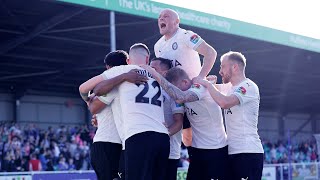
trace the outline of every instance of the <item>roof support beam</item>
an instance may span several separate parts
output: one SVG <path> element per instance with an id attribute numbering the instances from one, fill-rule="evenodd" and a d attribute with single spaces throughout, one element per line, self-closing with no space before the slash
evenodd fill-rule
<path id="1" fill-rule="evenodd" d="M 39 76 L 47 75 L 56 74 L 60 72 L 57 70 L 53 71 L 48 71 L 44 72 L 32 73 L 25 74 L 13 75 L 8 76 L 0 77 L 0 81 L 5 80 L 20 78 L 32 77 Z"/>
<path id="2" fill-rule="evenodd" d="M 41 37 L 49 39 L 62 40 L 71 42 L 80 43 L 88 44 L 93 45 L 104 47 L 108 47 L 109 45 L 106 43 L 102 43 L 89 41 L 77 39 L 74 39 L 65 37 L 61 37 L 49 35 L 41 35 L 38 37 Z"/>
<path id="3" fill-rule="evenodd" d="M 311 123 L 312 119 L 314 119 L 314 115 L 312 115 L 306 120 L 305 121 L 303 124 L 302 123 L 298 129 L 294 130 L 292 136 L 291 134 L 291 138 L 293 138 L 300 132 L 301 132 L 304 127 L 310 123 Z"/>
<path id="4" fill-rule="evenodd" d="M 32 30 L 24 35 L 8 42 L 0 45 L 0 54 L 4 54 L 20 45 L 29 41 L 37 36 L 42 33 L 63 22 L 79 14 L 85 10 L 87 9 L 85 8 L 80 9 L 78 8 L 71 8 L 63 12 L 40 24 Z"/>
<path id="5" fill-rule="evenodd" d="M 110 51 L 115 51 L 116 49 L 116 32 L 115 17 L 115 13 L 114 11 L 110 11 L 110 42 L 111 46 Z"/>

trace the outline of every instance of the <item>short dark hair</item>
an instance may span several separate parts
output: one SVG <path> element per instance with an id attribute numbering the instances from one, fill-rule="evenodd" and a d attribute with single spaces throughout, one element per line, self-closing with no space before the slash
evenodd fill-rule
<path id="1" fill-rule="evenodd" d="M 151 62 L 154 61 L 158 61 L 156 60 L 160 61 L 160 65 L 163 67 L 164 67 L 168 70 L 172 68 L 172 60 L 160 57 L 155 57 L 157 58 L 153 58 L 151 61 Z"/>
<path id="2" fill-rule="evenodd" d="M 126 52 L 122 50 L 115 50 L 117 51 L 113 51 L 109 53 L 105 56 L 104 61 L 105 65 L 107 65 L 111 67 L 123 65 L 127 65 L 127 61 L 126 61 L 128 58 L 129 57 L 127 52 Z"/>
<path id="3" fill-rule="evenodd" d="M 148 54 L 149 57 L 150 55 L 150 50 L 149 49 L 145 44 L 141 43 L 136 43 L 131 46 L 129 51 L 133 50 L 131 49 L 136 49 L 141 48 L 146 50 Z"/>
<path id="4" fill-rule="evenodd" d="M 166 74 L 166 78 L 170 83 L 174 83 L 180 80 L 185 79 L 189 79 L 189 77 L 186 72 L 182 69 L 177 67 L 174 67 L 169 70 L 168 70 Z"/>
<path id="5" fill-rule="evenodd" d="M 221 56 L 221 62 L 224 58 L 228 58 L 228 59 L 241 65 L 244 67 L 246 66 L 246 59 L 243 54 L 239 52 L 229 51 L 229 52 L 224 54 L 224 55 Z"/>

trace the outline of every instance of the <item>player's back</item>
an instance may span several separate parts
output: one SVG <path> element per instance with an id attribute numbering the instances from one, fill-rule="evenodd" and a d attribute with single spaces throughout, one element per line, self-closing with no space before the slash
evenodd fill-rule
<path id="1" fill-rule="evenodd" d="M 139 69 L 138 73 L 142 74 L 148 77 L 148 81 L 144 84 L 135 84 L 127 82 L 122 83 L 119 87 L 120 100 L 123 116 L 125 132 L 125 140 L 135 134 L 148 131 L 152 131 L 162 133 L 168 133 L 167 129 L 164 125 L 163 100 L 163 97 L 160 86 L 156 80 L 152 78 L 151 74 L 150 74 L 145 70 L 137 66 L 134 68 Z"/>

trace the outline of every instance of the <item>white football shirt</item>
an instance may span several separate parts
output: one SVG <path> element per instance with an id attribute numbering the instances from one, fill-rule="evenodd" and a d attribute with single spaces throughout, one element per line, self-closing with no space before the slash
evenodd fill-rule
<path id="1" fill-rule="evenodd" d="M 194 77 L 198 76 L 201 70 L 201 65 L 200 58 L 198 52 L 194 50 L 204 41 L 201 37 L 194 32 L 179 28 L 174 36 L 167 40 L 165 40 L 165 36 L 163 36 L 158 40 L 154 46 L 154 50 L 156 57 L 160 57 L 165 58 L 172 60 L 173 67 L 178 67 L 184 70 L 188 74 L 191 79 Z"/>
<path id="2" fill-rule="evenodd" d="M 247 78 L 239 84 L 235 86 L 231 86 L 226 93 L 228 95 L 234 94 L 240 100 L 240 104 L 224 110 L 226 126 L 228 137 L 228 148 L 229 154 L 250 153 L 264 153 L 260 138 L 258 134 L 258 125 L 259 105 L 260 101 L 259 88 L 254 82 Z"/>
<path id="3" fill-rule="evenodd" d="M 185 103 L 185 110 L 188 118 L 190 122 L 193 134 L 192 143 L 192 147 L 203 149 L 216 149 L 224 147 L 227 145 L 227 137 L 224 126 L 221 108 L 218 105 L 212 98 L 206 88 L 198 84 L 193 84 L 191 88 L 187 91 L 191 91 L 197 94 L 199 100 L 197 101 Z"/>
<path id="4" fill-rule="evenodd" d="M 163 91 L 164 99 L 164 113 L 165 121 L 168 126 L 170 126 L 174 123 L 173 114 L 180 113 L 180 114 L 184 114 L 184 108 L 183 104 L 179 104 L 174 101 L 165 91 Z M 180 130 L 180 131 L 170 137 L 170 150 L 169 159 L 179 159 L 180 157 L 181 146 L 182 136 L 182 130 Z"/>
<path id="5" fill-rule="evenodd" d="M 118 89 L 117 87 L 104 96 L 99 96 L 98 98 L 99 100 L 109 106 L 106 106 L 112 109 L 112 110 L 115 127 L 117 131 L 122 144 L 122 148 L 124 151 L 125 147 L 125 139 L 124 130 L 124 126 L 121 108 L 120 99 L 118 93 Z"/>
<path id="6" fill-rule="evenodd" d="M 141 84 L 137 85 L 132 83 L 127 82 L 123 82 L 118 88 L 123 119 L 124 123 L 125 140 L 133 135 L 147 131 L 151 131 L 168 134 L 168 131 L 164 124 L 163 101 L 163 97 L 162 92 L 160 86 L 157 81 L 153 79 L 150 73 L 140 67 L 136 65 L 125 65 L 114 67 L 104 72 L 103 75 L 105 78 L 109 79 L 128 72 L 133 69 L 139 69 L 138 73 L 142 74 L 148 77 L 149 79 L 146 84 Z"/>
<path id="7" fill-rule="evenodd" d="M 111 107 L 107 106 L 102 110 L 102 111 L 96 114 L 98 125 L 96 133 L 93 139 L 93 142 L 108 142 L 117 143 L 121 144 L 121 140 L 120 138 L 116 127 L 114 118 L 113 113 Z"/>

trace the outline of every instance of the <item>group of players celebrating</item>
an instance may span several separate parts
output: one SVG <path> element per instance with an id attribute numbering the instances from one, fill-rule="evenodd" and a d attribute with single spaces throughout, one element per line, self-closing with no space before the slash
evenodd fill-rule
<path id="1" fill-rule="evenodd" d="M 159 15 L 158 22 L 161 37 L 154 46 L 155 58 L 149 62 L 150 52 L 146 44 L 138 43 L 131 46 L 128 55 L 125 51 L 119 50 L 109 53 L 104 60 L 107 70 L 83 83 L 79 88 L 81 96 L 86 102 L 90 111 L 94 115 L 93 122 L 97 127 L 93 145 L 91 147 L 91 162 L 99 180 L 125 179 L 130 180 L 175 180 L 177 175 L 177 168 L 180 156 L 181 142 L 188 147 L 190 162 L 187 176 L 187 180 L 261 180 L 263 165 L 263 150 L 257 129 L 260 98 L 258 86 L 245 76 L 246 58 L 239 52 L 228 52 L 221 56 L 221 65 L 219 73 L 222 78 L 223 84 L 216 84 L 217 76 L 207 76 L 215 63 L 217 52 L 197 34 L 179 27 L 180 20 L 178 15 L 173 9 L 163 9 Z M 199 54 L 203 55 L 203 63 L 201 67 Z"/>

